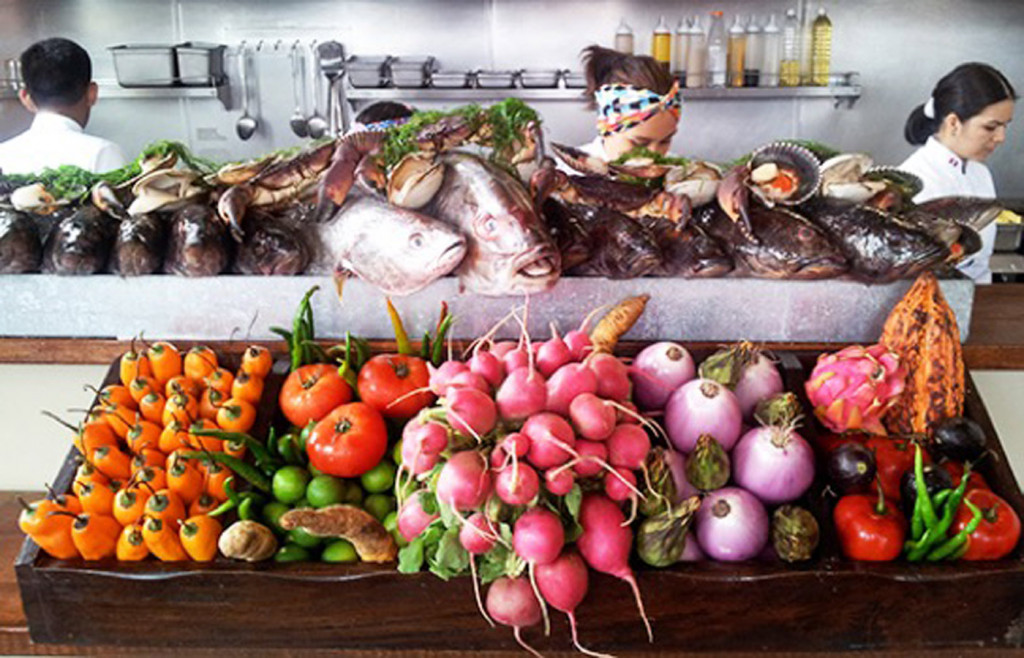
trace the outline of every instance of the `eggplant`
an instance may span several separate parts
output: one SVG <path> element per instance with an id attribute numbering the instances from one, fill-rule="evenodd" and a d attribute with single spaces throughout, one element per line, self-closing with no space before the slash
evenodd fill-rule
<path id="1" fill-rule="evenodd" d="M 924 466 L 924 479 L 928 494 L 933 497 L 941 490 L 955 488 L 951 474 L 939 465 L 930 464 Z M 914 468 L 909 468 L 902 476 L 900 486 L 903 509 L 908 519 L 912 517 L 916 502 L 917 490 Z"/>
<path id="2" fill-rule="evenodd" d="M 953 417 L 942 421 L 934 429 L 932 451 L 938 456 L 961 462 L 976 462 L 984 453 L 986 449 L 986 439 L 985 434 L 980 425 L 972 420 L 964 417 Z"/>
<path id="3" fill-rule="evenodd" d="M 874 453 L 864 445 L 856 442 L 849 442 L 841 445 L 834 449 L 829 456 L 827 467 L 830 482 L 841 494 L 864 493 L 869 492 L 876 473 L 876 464 Z"/>

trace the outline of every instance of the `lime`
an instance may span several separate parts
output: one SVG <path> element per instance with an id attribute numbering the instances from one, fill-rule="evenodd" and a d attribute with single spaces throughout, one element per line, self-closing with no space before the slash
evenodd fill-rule
<path id="1" fill-rule="evenodd" d="M 309 473 L 304 468 L 297 466 L 285 466 L 274 473 L 272 484 L 272 490 L 275 498 L 279 501 L 285 503 L 294 503 L 303 498 L 309 478 Z"/>
<path id="2" fill-rule="evenodd" d="M 294 544 L 289 543 L 280 547 L 274 557 L 274 560 L 278 562 L 287 562 L 306 561 L 311 558 L 310 552 L 304 547 Z"/>
<path id="3" fill-rule="evenodd" d="M 380 521 L 381 521 L 392 511 L 396 509 L 395 497 L 385 494 L 375 493 L 366 497 L 363 503 L 363 507 L 367 511 Z"/>
<path id="4" fill-rule="evenodd" d="M 340 539 L 332 542 L 325 547 L 321 555 L 321 560 L 325 562 L 343 563 L 358 562 L 358 556 L 356 550 L 348 540 Z"/>
<path id="5" fill-rule="evenodd" d="M 402 462 L 402 450 L 403 442 L 400 438 L 396 443 L 393 449 L 392 456 L 394 463 L 400 465 Z"/>
<path id="6" fill-rule="evenodd" d="M 350 505 L 359 506 L 362 504 L 364 497 L 364 492 L 357 480 L 347 481 L 345 496 L 343 502 Z"/>
<path id="7" fill-rule="evenodd" d="M 264 505 L 262 512 L 263 519 L 270 528 L 276 532 L 282 533 L 285 532 L 280 526 L 280 517 L 285 513 L 291 509 L 287 504 L 277 501 L 272 501 Z"/>
<path id="8" fill-rule="evenodd" d="M 335 504 L 341 503 L 345 496 L 347 488 L 343 481 L 330 475 L 318 475 L 310 480 L 306 488 L 305 494 L 309 504 L 316 508 L 320 508 Z"/>
<path id="9" fill-rule="evenodd" d="M 394 486 L 396 467 L 390 461 L 382 460 L 372 469 L 368 471 L 361 476 L 361 482 L 364 489 L 370 493 L 382 493 L 388 491 Z"/>
<path id="10" fill-rule="evenodd" d="M 298 527 L 288 531 L 288 538 L 289 542 L 304 548 L 313 548 L 317 546 L 321 543 L 321 538 L 311 534 L 301 527 Z"/>

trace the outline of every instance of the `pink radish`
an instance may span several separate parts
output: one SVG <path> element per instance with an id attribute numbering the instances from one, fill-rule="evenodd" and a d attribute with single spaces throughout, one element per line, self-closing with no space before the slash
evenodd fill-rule
<path id="1" fill-rule="evenodd" d="M 565 335 L 564 340 L 570 351 L 573 361 L 580 362 L 592 351 L 592 344 L 589 336 L 586 332 L 578 330 L 574 330 L 569 332 Z"/>
<path id="2" fill-rule="evenodd" d="M 569 493 L 575 483 L 575 479 L 572 470 L 559 467 L 560 468 L 550 469 L 544 473 L 544 487 L 551 493 L 558 496 L 563 496 Z"/>
<path id="3" fill-rule="evenodd" d="M 477 351 L 469 360 L 467 364 L 470 371 L 483 377 L 495 391 L 500 386 L 505 377 L 506 370 L 503 363 L 494 353 L 487 351 Z"/>
<path id="4" fill-rule="evenodd" d="M 560 465 L 564 463 L 574 456 L 575 437 L 572 428 L 566 420 L 552 412 L 541 412 L 530 417 L 523 426 L 520 432 L 530 438 L 530 447 L 527 458 L 536 468 L 545 469 Z"/>
<path id="5" fill-rule="evenodd" d="M 419 475 L 432 469 L 439 459 L 441 452 L 448 447 L 448 430 L 441 424 L 434 422 L 423 422 L 418 419 L 413 419 L 407 423 L 403 430 L 402 445 L 402 469 L 408 470 L 414 475 Z"/>
<path id="6" fill-rule="evenodd" d="M 581 555 L 591 568 L 623 580 L 631 586 L 650 641 L 653 642 L 653 632 L 644 610 L 642 599 L 633 573 L 628 563 L 634 536 L 628 527 L 624 527 L 625 517 L 618 505 L 602 494 L 590 493 L 585 495 L 581 504 L 580 521 L 583 531 L 577 542 Z"/>
<path id="7" fill-rule="evenodd" d="M 520 629 L 538 624 L 542 618 L 541 608 L 529 581 L 524 578 L 515 578 L 503 577 L 494 581 L 489 588 L 486 599 L 486 609 L 493 619 L 502 624 L 513 628 L 515 639 L 523 648 L 539 658 L 540 654 L 522 640 Z"/>
<path id="8" fill-rule="evenodd" d="M 523 434 L 518 432 L 514 432 L 507 435 L 500 441 L 499 445 L 507 452 L 513 453 L 517 458 L 521 458 L 525 457 L 529 450 L 530 446 L 530 438 Z"/>
<path id="9" fill-rule="evenodd" d="M 625 468 L 620 467 L 616 467 L 615 471 L 618 475 L 614 475 L 610 472 L 605 474 L 604 483 L 604 489 L 607 496 L 613 500 L 618 502 L 622 502 L 633 499 L 634 491 L 627 486 L 626 480 L 635 488 L 636 482 L 636 478 L 633 472 Z"/>
<path id="10" fill-rule="evenodd" d="M 496 398 L 498 410 L 503 419 L 512 421 L 523 420 L 545 409 L 547 400 L 546 380 L 536 371 L 528 367 L 524 367 L 510 372 L 497 391 Z"/>
<path id="11" fill-rule="evenodd" d="M 455 388 L 474 388 L 490 396 L 492 392 L 492 387 L 484 377 L 469 370 L 465 370 L 453 376 L 448 382 L 448 389 Z"/>
<path id="12" fill-rule="evenodd" d="M 608 453 L 608 460 L 611 465 L 632 470 L 641 469 L 651 448 L 651 443 L 647 433 L 643 428 L 637 425 L 622 424 L 617 426 L 606 442 Z"/>
<path id="13" fill-rule="evenodd" d="M 564 341 L 558 334 L 552 322 L 551 329 L 552 336 L 550 340 L 540 344 L 536 353 L 537 370 L 547 378 L 558 369 L 572 360 L 572 355 L 569 348 Z"/>
<path id="14" fill-rule="evenodd" d="M 467 511 L 477 509 L 486 501 L 492 490 L 492 479 L 485 459 L 481 454 L 473 450 L 467 450 L 454 454 L 443 466 L 437 481 L 436 490 L 437 499 L 458 511 Z"/>
<path id="15" fill-rule="evenodd" d="M 454 360 L 449 360 L 441 364 L 441 366 L 435 368 L 432 364 L 428 362 L 427 366 L 429 373 L 429 387 L 432 392 L 439 397 L 444 397 L 450 382 L 453 377 L 469 370 L 468 366 L 463 362 Z"/>
<path id="16" fill-rule="evenodd" d="M 490 527 L 484 514 L 477 512 L 468 517 L 459 532 L 459 539 L 462 546 L 472 555 L 480 555 L 486 553 L 492 549 L 496 541 L 496 537 Z"/>
<path id="17" fill-rule="evenodd" d="M 448 421 L 454 431 L 479 439 L 494 429 L 497 421 L 497 409 L 495 403 L 489 395 L 475 388 L 449 388 L 443 403 Z"/>
<path id="18" fill-rule="evenodd" d="M 628 368 L 619 358 L 607 353 L 597 353 L 588 357 L 585 362 L 590 369 L 595 374 L 597 383 L 597 395 L 603 398 L 619 401 L 629 400 L 632 389 L 632 384 L 629 377 Z"/>
<path id="19" fill-rule="evenodd" d="M 525 348 L 520 347 L 506 353 L 502 358 L 502 362 L 506 372 L 511 372 L 519 368 L 528 366 L 530 361 L 530 355 Z"/>
<path id="20" fill-rule="evenodd" d="M 602 462 L 606 461 L 608 456 L 608 450 L 605 444 L 601 442 L 578 440 L 575 445 L 579 457 L 573 468 L 577 476 L 582 477 L 590 477 L 600 474 L 603 469 Z"/>
<path id="21" fill-rule="evenodd" d="M 622 401 L 617 408 L 617 422 L 620 424 L 640 424 L 640 418 L 637 407 L 632 402 L 626 401 Z"/>
<path id="22" fill-rule="evenodd" d="M 598 385 L 596 377 L 592 371 L 584 365 L 579 363 L 570 363 L 563 366 L 553 373 L 547 383 L 547 410 L 552 411 L 566 417 L 569 415 L 569 407 L 572 401 L 579 395 L 585 393 L 596 393 Z"/>
<path id="23" fill-rule="evenodd" d="M 540 487 L 539 478 L 535 470 L 527 464 L 515 462 L 499 470 L 495 478 L 495 492 L 502 501 L 510 505 L 526 505 L 535 499 L 539 492 Z"/>
<path id="24" fill-rule="evenodd" d="M 588 650 L 579 643 L 575 610 L 587 595 L 589 584 L 589 571 L 583 559 L 574 551 L 565 551 L 552 563 L 537 566 L 535 575 L 538 587 L 545 601 L 558 610 L 568 615 L 573 643 L 580 652 L 600 658 L 607 658 L 607 654 L 601 654 Z"/>
<path id="25" fill-rule="evenodd" d="M 499 359 L 503 359 L 507 353 L 516 349 L 519 347 L 519 343 L 512 341 L 502 341 L 497 343 L 496 343 L 490 348 L 489 352 Z"/>
<path id="26" fill-rule="evenodd" d="M 513 530 L 513 547 L 516 554 L 528 563 L 538 565 L 552 563 L 561 552 L 565 542 L 565 534 L 560 518 L 548 509 L 540 507 L 534 507 L 525 512 L 515 523 Z"/>
<path id="27" fill-rule="evenodd" d="M 412 473 L 412 475 L 420 475 L 433 469 L 440 459 L 440 452 L 423 452 L 422 447 L 409 442 L 402 441 L 402 468 Z"/>
<path id="28" fill-rule="evenodd" d="M 577 432 L 586 439 L 601 441 L 610 436 L 616 425 L 617 409 L 593 393 L 582 393 L 573 399 L 569 407 L 569 416 Z"/>
<path id="29" fill-rule="evenodd" d="M 422 505 L 422 497 L 428 492 L 421 490 L 416 492 L 409 498 L 398 512 L 397 525 L 400 533 L 406 541 L 411 541 L 420 535 L 435 519 L 439 518 L 439 514 L 427 514 Z"/>

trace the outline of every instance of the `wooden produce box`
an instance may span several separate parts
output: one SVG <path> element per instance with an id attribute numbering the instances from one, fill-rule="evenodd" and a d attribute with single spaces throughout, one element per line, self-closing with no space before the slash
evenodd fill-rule
<path id="1" fill-rule="evenodd" d="M 15 566 L 32 640 L 45 643 L 163 647 L 320 648 L 395 651 L 516 651 L 510 628 L 491 629 L 478 613 L 468 577 L 445 582 L 428 573 L 401 575 L 390 565 L 301 563 L 248 565 L 219 558 L 209 564 L 144 562 L 135 563 L 60 561 L 45 555 L 27 538 Z M 963 562 L 945 564 L 857 563 L 841 558 L 819 469 L 819 477 L 805 501 L 819 519 L 823 538 L 814 560 L 794 566 L 777 561 L 739 563 L 699 562 L 657 571 L 634 563 L 656 641 L 650 646 L 627 584 L 592 572 L 589 595 L 578 610 L 581 642 L 590 649 L 613 653 L 647 651 L 811 651 L 988 648 L 1020 648 L 1024 643 L 1024 551 L 1019 543 L 1011 557 L 993 563 Z M 972 380 L 968 377 L 966 414 L 984 427 L 994 454 L 978 468 L 990 484 L 1024 518 L 1024 499 Z M 523 630 L 525 640 L 543 652 L 572 651 L 565 615 L 552 610 L 552 636 L 545 638 L 539 626 Z M 814 362 L 811 353 L 781 354 L 788 389 L 801 392 L 805 369 Z M 69 456 L 54 485 L 60 490 L 68 489 L 75 464 Z M 276 399 L 276 387 L 269 382 L 265 399 Z M 641 345 L 631 344 L 625 349 L 634 353 Z"/>

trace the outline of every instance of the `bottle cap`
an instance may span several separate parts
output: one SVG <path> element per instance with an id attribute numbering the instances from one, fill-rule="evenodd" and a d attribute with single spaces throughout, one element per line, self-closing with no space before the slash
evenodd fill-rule
<path id="1" fill-rule="evenodd" d="M 745 29 L 742 25 L 740 15 L 737 14 L 734 18 L 733 24 L 730 28 L 729 32 L 733 34 L 740 34 L 745 33 Z"/>
<path id="2" fill-rule="evenodd" d="M 776 23 L 776 17 L 774 13 L 769 16 L 769 20 L 767 24 L 764 29 L 765 32 L 780 32 L 778 25 Z"/>
<path id="3" fill-rule="evenodd" d="M 664 34 L 671 34 L 671 31 L 668 25 L 667 25 L 665 17 L 662 15 L 660 18 L 659 22 L 654 31 L 655 33 Z"/>
<path id="4" fill-rule="evenodd" d="M 761 27 L 755 17 L 757 16 L 751 15 L 750 20 L 747 26 L 747 32 L 754 33 L 759 33 L 762 31 L 762 27 Z"/>
<path id="5" fill-rule="evenodd" d="M 620 24 L 615 34 L 622 35 L 632 35 L 633 32 L 630 26 L 626 23 L 624 18 L 620 20 Z"/>
<path id="6" fill-rule="evenodd" d="M 795 8 L 791 8 L 786 10 L 786 14 L 787 18 L 791 17 L 795 18 L 797 15 L 797 11 Z"/>
<path id="7" fill-rule="evenodd" d="M 721 17 L 723 16 L 723 12 L 721 11 L 714 11 L 710 12 L 713 17 Z"/>
<path id="8" fill-rule="evenodd" d="M 691 23 L 689 18 L 681 18 L 678 25 L 676 29 L 676 34 L 681 35 L 688 34 L 692 27 Z"/>
<path id="9" fill-rule="evenodd" d="M 823 16 L 827 15 L 824 6 L 819 6 L 818 13 L 819 16 Z"/>

